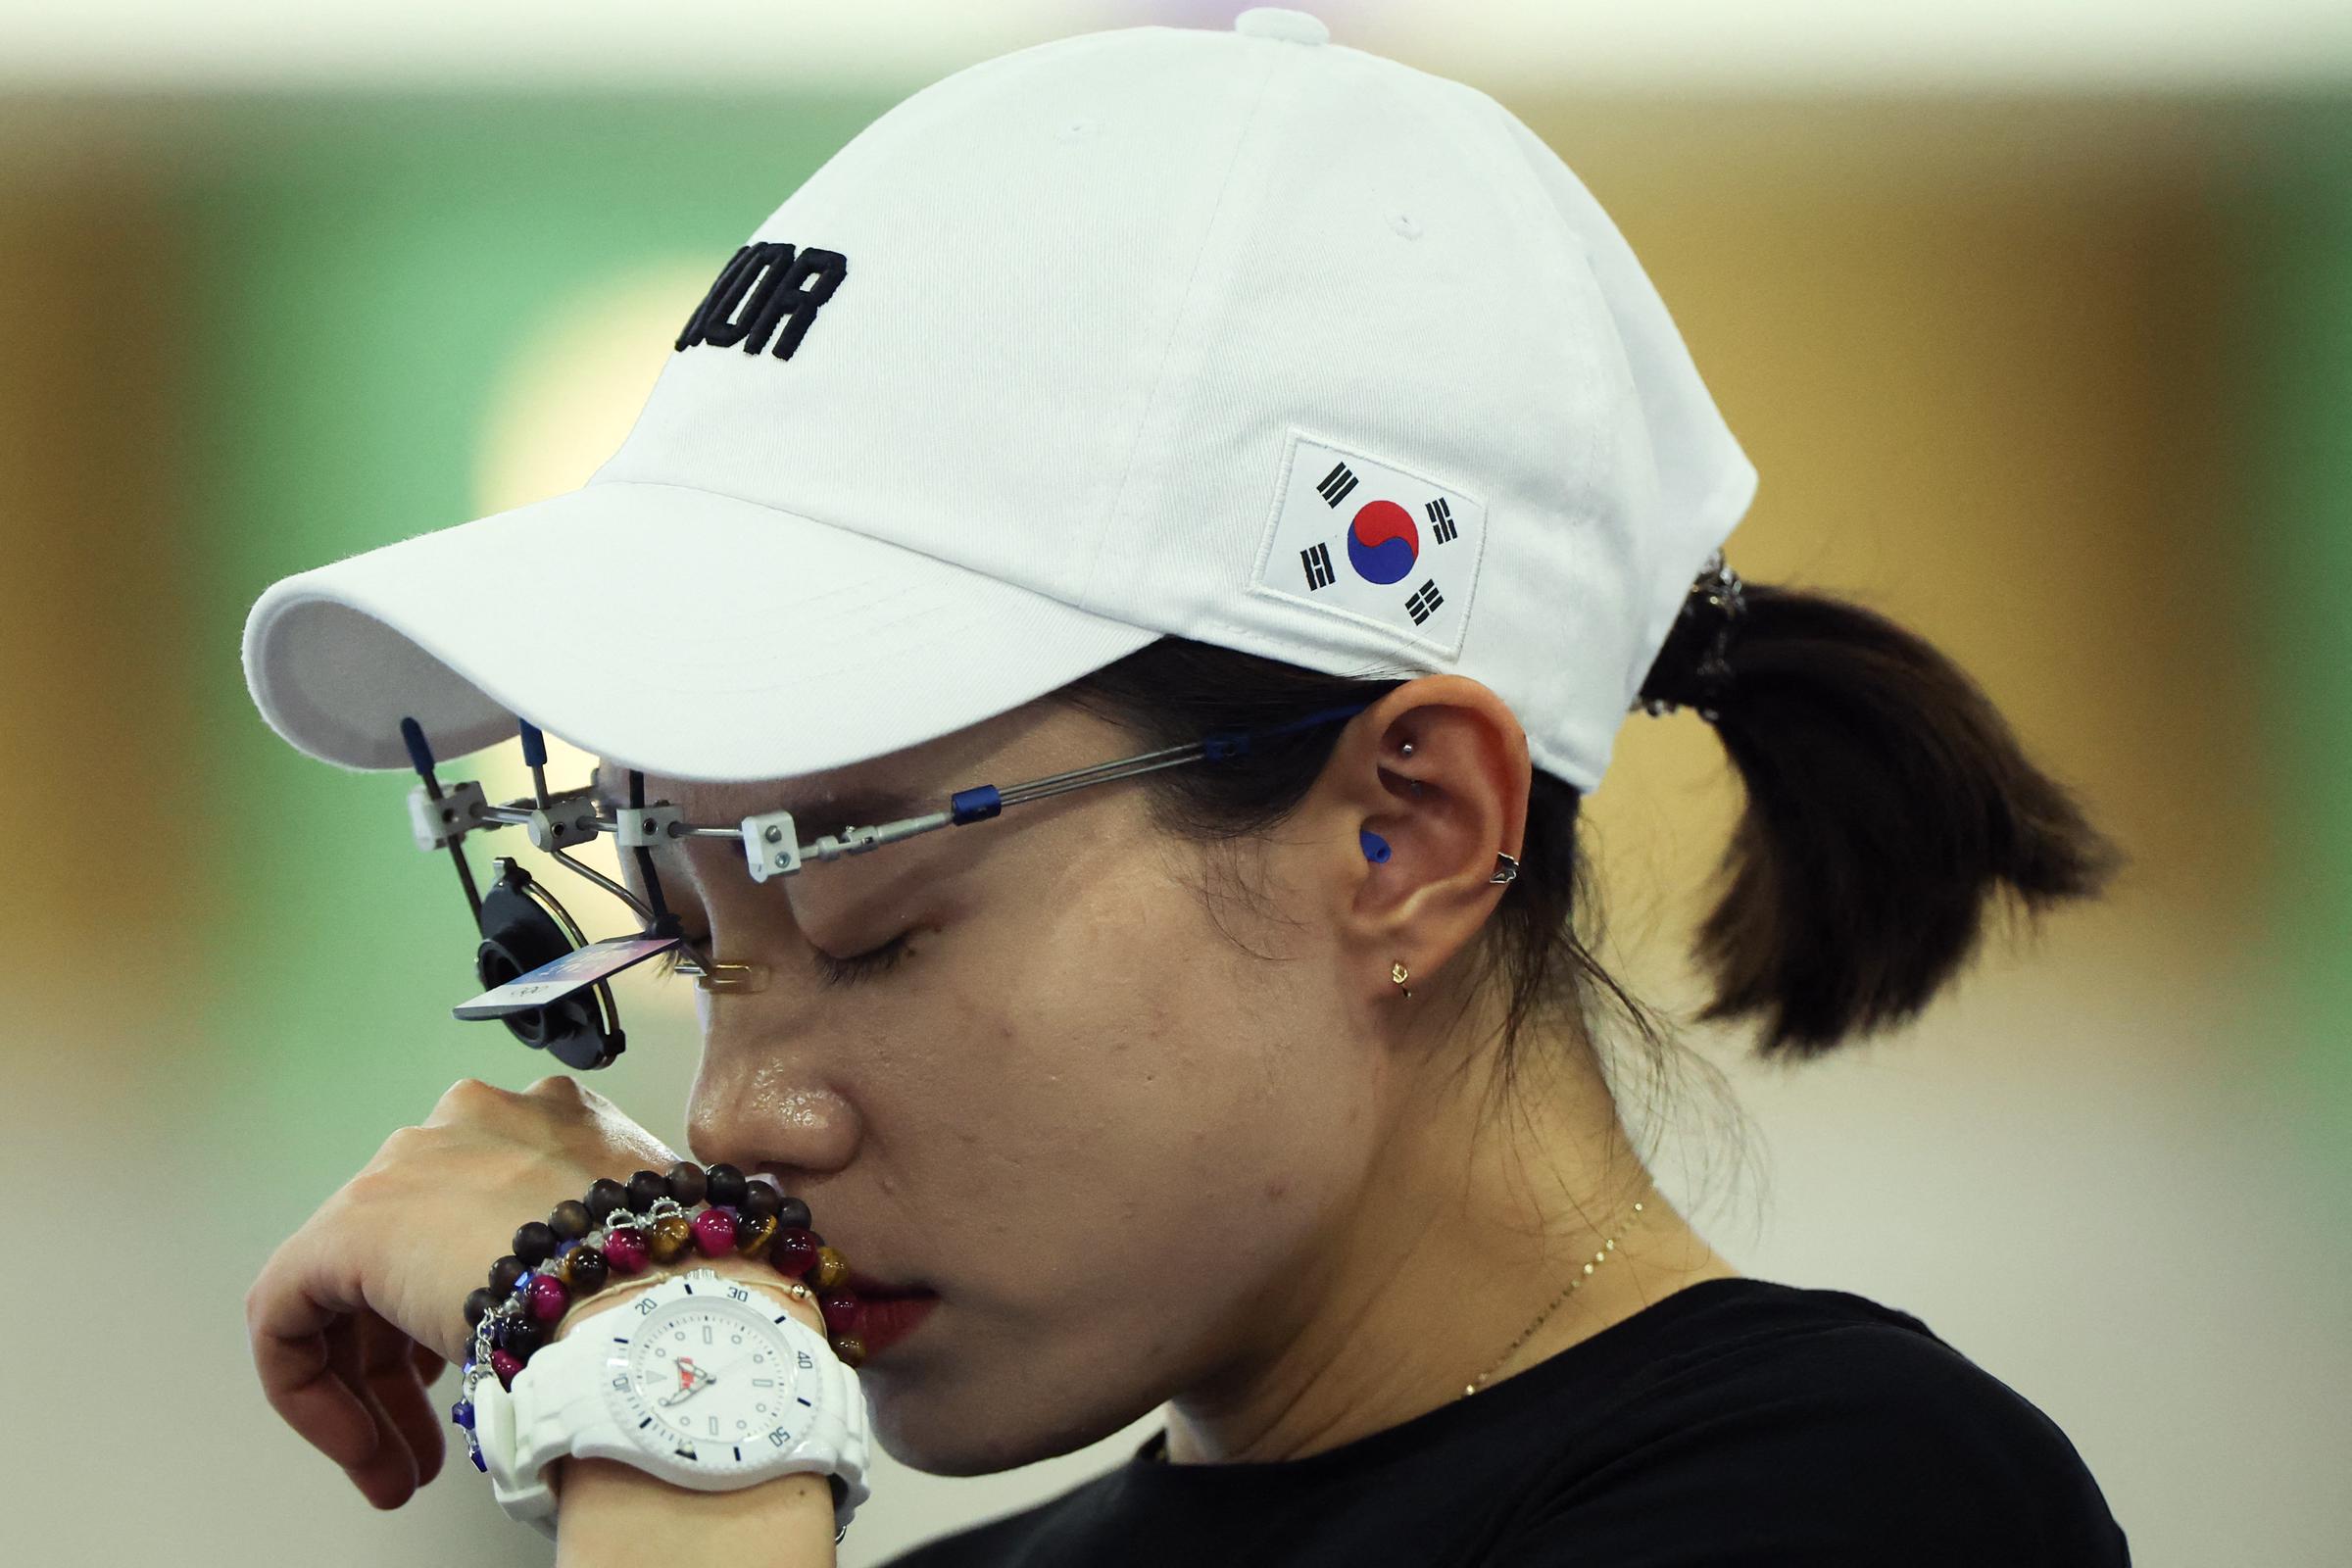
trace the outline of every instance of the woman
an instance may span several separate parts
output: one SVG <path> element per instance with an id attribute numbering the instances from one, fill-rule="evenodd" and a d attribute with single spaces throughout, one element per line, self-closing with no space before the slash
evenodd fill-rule
<path id="1" fill-rule="evenodd" d="M 1697 937 L 1717 1018 L 1754 1021 L 1762 1052 L 1808 1056 L 1913 1014 L 1963 965 L 1992 896 L 2038 907 L 2097 891 L 2116 857 L 1952 662 L 1880 614 L 1823 594 L 1741 584 L 1718 554 L 1755 485 L 1662 305 L 1615 228 L 1550 150 L 1483 94 L 1327 42 L 1313 17 L 1254 10 L 1226 32 L 1141 27 L 1047 44 L 957 74 L 886 114 L 810 178 L 719 271 L 623 450 L 581 490 L 287 578 L 256 604 L 245 647 L 256 701 L 290 742 L 348 768 L 401 765 L 403 723 L 444 757 L 539 725 L 597 753 L 604 792 L 715 825 L 757 818 L 855 860 L 752 868 L 715 831 L 622 856 L 631 893 L 696 959 L 703 1045 L 679 1191 L 764 1172 L 863 1270 L 864 1322 L 901 1326 L 850 1350 L 879 1442 L 918 1469 L 977 1475 L 1070 1451 L 1168 1403 L 1168 1425 L 1122 1467 L 1049 1503 L 908 1553 L 904 1563 L 2125 1563 L 2125 1541 L 2069 1442 L 2037 1409 L 1903 1314 L 1848 1293 L 1743 1277 L 1651 1187 L 1612 1099 L 1594 1003 L 1624 999 L 1576 936 L 1596 914 L 1577 824 L 1631 705 L 1711 720 L 1747 792 L 1719 902 Z M 257 1360 L 270 1400 L 379 1506 L 399 1505 L 444 1462 L 428 1381 L 468 1349 L 465 1299 L 526 1218 L 679 1157 L 575 1078 L 551 1074 L 517 1095 L 464 1080 L 277 1250 L 247 1299 Z M 831 1562 L 833 1509 L 815 1472 L 707 1494 L 577 1455 L 554 1463 L 560 1562 L 719 1559 Z M 956 831 L 884 842 L 858 826 L 954 803 Z M 1193 748 L 1081 790 L 985 792 Z"/>

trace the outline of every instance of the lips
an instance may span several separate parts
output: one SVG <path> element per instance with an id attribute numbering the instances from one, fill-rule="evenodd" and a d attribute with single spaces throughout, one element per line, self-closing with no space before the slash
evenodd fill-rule
<path id="1" fill-rule="evenodd" d="M 850 1290 L 861 1298 L 894 1298 L 933 1296 L 937 1294 L 918 1284 L 897 1284 L 876 1280 L 853 1270 L 846 1275 L 845 1282 Z"/>
<path id="2" fill-rule="evenodd" d="M 875 1296 L 859 1298 L 858 1327 L 869 1360 L 917 1330 L 939 1304 L 939 1299 L 934 1294 L 904 1297 Z"/>

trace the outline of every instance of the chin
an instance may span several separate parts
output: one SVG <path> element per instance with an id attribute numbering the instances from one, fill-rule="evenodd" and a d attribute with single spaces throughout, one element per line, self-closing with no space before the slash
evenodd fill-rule
<path id="1" fill-rule="evenodd" d="M 1071 1452 L 1109 1437 L 1156 1408 L 1161 1400 L 1146 1395 L 1120 1403 L 1099 1396 L 1057 1408 L 1037 1403 L 1045 1391 L 1024 1383 L 1008 1398 L 974 1388 L 949 1393 L 937 1384 L 860 1374 L 860 1382 L 868 1399 L 871 1437 L 896 1460 L 925 1474 L 956 1477 L 995 1474 Z"/>

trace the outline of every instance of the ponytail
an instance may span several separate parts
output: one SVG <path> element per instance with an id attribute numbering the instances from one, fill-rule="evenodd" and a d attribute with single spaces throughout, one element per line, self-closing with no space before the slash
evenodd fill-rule
<path id="1" fill-rule="evenodd" d="M 1980 686 L 1935 647 L 1877 612 L 1826 594 L 1743 583 L 1743 608 L 1722 649 L 1729 671 L 1713 709 L 1714 728 L 1744 784 L 1745 805 L 1720 867 L 1725 888 L 1697 931 L 1691 951 L 1715 992 L 1699 1019 L 1761 1018 L 1760 1054 L 1812 1059 L 1842 1040 L 1911 1018 L 1975 953 L 1988 898 L 2006 889 L 2031 917 L 2056 902 L 2096 896 L 2125 858 L 2089 822 L 2068 790 L 2036 767 Z M 1667 648 L 1642 688 L 1653 699 L 1688 687 L 1679 647 Z"/>

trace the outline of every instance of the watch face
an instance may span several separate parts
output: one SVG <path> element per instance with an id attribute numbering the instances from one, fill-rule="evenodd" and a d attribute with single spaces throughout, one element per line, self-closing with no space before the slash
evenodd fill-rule
<path id="1" fill-rule="evenodd" d="M 643 1298 L 624 1309 L 630 1320 L 605 1349 L 605 1397 L 615 1420 L 640 1446 L 709 1474 L 723 1475 L 751 1468 L 795 1445 L 813 1425 L 821 1385 L 815 1359 L 784 1326 L 792 1321 L 770 1297 L 724 1279 L 713 1286 L 674 1299 Z"/>

